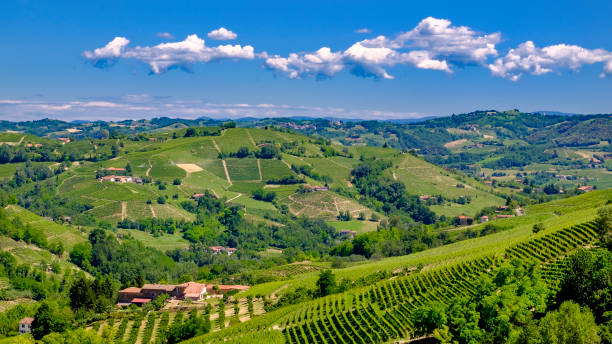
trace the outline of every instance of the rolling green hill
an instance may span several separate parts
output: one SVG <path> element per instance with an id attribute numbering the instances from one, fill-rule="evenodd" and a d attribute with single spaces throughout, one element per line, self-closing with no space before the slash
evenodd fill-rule
<path id="1" fill-rule="evenodd" d="M 273 204 L 253 199 L 250 193 L 260 187 L 278 194 L 278 203 L 287 205 L 293 214 L 315 217 L 322 213 L 328 220 L 334 221 L 340 210 L 349 210 L 355 218 L 361 211 L 368 215 L 376 211 L 360 204 L 351 183 L 351 170 L 361 163 L 360 159 L 379 158 L 392 160 L 395 164 L 387 172 L 389 177 L 404 183 L 409 193 L 415 195 L 440 195 L 448 199 L 470 196 L 471 203 L 463 205 L 451 202 L 431 207 L 438 215 L 455 216 L 462 214 L 473 215 L 484 207 L 502 204 L 504 200 L 492 194 L 488 188 L 474 180 L 444 170 L 416 157 L 388 148 L 366 147 L 345 147 L 338 145 L 329 145 L 306 136 L 272 130 L 238 128 L 225 130 L 218 136 L 189 137 L 158 141 L 122 141 L 123 148 L 115 158 L 99 162 L 83 161 L 72 166 L 59 176 L 58 193 L 75 201 L 91 204 L 92 208 L 86 212 L 96 218 L 114 223 L 125 219 L 136 220 L 144 218 L 172 218 L 192 221 L 194 216 L 182 209 L 180 203 L 195 194 L 207 190 L 218 196 L 245 207 L 247 213 L 260 217 L 278 210 Z M 320 195 L 313 193 L 300 195 L 296 193 L 297 186 L 285 185 L 266 185 L 266 181 L 272 181 L 296 175 L 291 166 L 307 166 L 311 176 L 302 176 L 312 185 L 328 184 L 331 190 Z M 96 171 L 107 168 L 123 168 L 129 164 L 135 176 L 151 179 L 153 183 L 146 184 L 101 182 L 96 179 Z M 262 144 L 271 144 L 282 150 L 280 159 L 241 158 L 227 157 L 243 146 L 255 152 Z M 329 198 L 329 202 L 319 202 L 322 196 Z M 175 180 L 179 180 L 181 185 L 173 185 Z M 161 198 L 165 199 L 163 205 L 157 201 Z M 457 188 L 458 183 L 465 187 Z M 324 153 L 327 148 L 331 154 Z"/>
<path id="2" fill-rule="evenodd" d="M 483 275 L 492 276 L 496 268 L 514 258 L 536 261 L 543 272 L 546 280 L 553 288 L 558 281 L 554 268 L 549 269 L 567 254 L 580 247 L 588 246 L 597 239 L 592 222 L 597 207 L 606 203 L 612 196 L 611 191 L 600 191 L 560 201 L 529 207 L 525 217 L 504 220 L 514 229 L 480 238 L 474 239 L 402 257 L 389 258 L 378 262 L 333 270 L 338 278 L 354 279 L 382 271 L 388 271 L 392 277 L 370 286 L 353 289 L 348 292 L 334 295 L 282 308 L 244 323 L 190 340 L 189 343 L 213 343 L 223 341 L 246 343 L 253 343 L 261 341 L 277 343 L 315 343 L 326 342 L 343 343 L 350 338 L 349 342 L 380 343 L 393 339 L 411 338 L 413 331 L 409 315 L 419 306 L 435 301 L 444 303 L 457 296 L 474 294 L 476 281 Z M 241 295 L 262 295 L 287 292 L 303 286 L 312 287 L 318 274 L 309 272 L 284 281 L 260 285 Z M 537 234 L 531 233 L 531 225 L 537 222 L 544 222 L 546 230 Z"/>

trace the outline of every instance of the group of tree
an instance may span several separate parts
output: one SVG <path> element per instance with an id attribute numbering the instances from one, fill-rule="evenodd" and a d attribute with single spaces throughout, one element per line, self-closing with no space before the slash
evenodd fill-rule
<path id="1" fill-rule="evenodd" d="M 421 202 L 417 196 L 410 196 L 407 192 L 405 185 L 402 182 L 394 180 L 383 174 L 384 171 L 392 166 L 392 162 L 382 159 L 373 159 L 369 160 L 365 160 L 351 171 L 353 183 L 359 192 L 364 198 L 365 203 L 377 211 L 381 211 L 387 214 L 400 213 L 406 214 L 411 217 L 414 221 L 421 222 L 425 224 L 433 224 L 436 220 L 436 215 L 425 205 Z"/>

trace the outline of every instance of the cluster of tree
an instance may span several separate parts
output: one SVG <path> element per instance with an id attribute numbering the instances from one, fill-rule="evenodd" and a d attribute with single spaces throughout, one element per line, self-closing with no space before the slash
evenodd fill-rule
<path id="1" fill-rule="evenodd" d="M 97 313 L 102 313 L 111 310 L 115 304 L 117 287 L 114 280 L 108 276 L 91 280 L 90 280 L 82 276 L 75 280 L 69 290 L 70 306 L 75 311 L 93 311 Z"/>
<path id="2" fill-rule="evenodd" d="M 287 185 L 301 184 L 305 183 L 304 177 L 300 177 L 292 174 L 290 175 L 289 175 L 277 178 L 273 178 L 266 180 L 266 184 L 270 184 Z"/>
<path id="3" fill-rule="evenodd" d="M 133 221 L 135 220 L 126 219 L 122 220 L 117 223 L 117 228 L 130 229 L 135 229 L 153 234 L 153 235 L 157 236 L 163 233 L 174 234 L 177 230 L 185 232 L 195 225 L 191 222 L 188 222 L 183 219 L 174 219 L 170 218 L 166 219 L 156 218 L 145 218 Z"/>
<path id="4" fill-rule="evenodd" d="M 292 164 L 291 168 L 295 173 L 304 175 L 316 180 L 328 183 L 332 182 L 332 181 L 331 177 L 324 175 L 318 173 L 314 171 L 312 166 L 308 165 L 299 165 Z"/>
<path id="5" fill-rule="evenodd" d="M 184 137 L 210 136 L 218 136 L 222 133 L 222 128 L 218 127 L 190 127 L 185 130 Z"/>
<path id="6" fill-rule="evenodd" d="M 394 180 L 384 175 L 382 172 L 393 165 L 390 161 L 379 159 L 373 159 L 362 162 L 350 172 L 353 179 L 353 183 L 359 192 L 364 198 L 368 206 L 372 207 L 378 211 L 382 211 L 387 214 L 398 213 L 396 212 L 407 214 L 415 221 L 427 224 L 433 224 L 436 220 L 436 215 L 415 196 L 408 195 L 405 186 L 402 182 Z"/>
<path id="7" fill-rule="evenodd" d="M 141 285 L 146 281 L 153 283 L 163 280 L 171 280 L 181 273 L 173 260 L 158 250 L 144 245 L 140 242 L 128 237 L 123 237 L 120 243 L 116 236 L 100 228 L 96 228 L 90 232 L 88 242 L 75 245 L 70 253 L 70 261 L 95 276 L 100 277 L 111 274 L 125 286 L 136 285 Z"/>
<path id="8" fill-rule="evenodd" d="M 612 315 L 609 311 L 612 306 L 612 254 L 606 250 L 597 250 L 591 251 L 581 250 L 569 257 L 558 292 L 548 289 L 538 275 L 535 265 L 516 260 L 499 268 L 492 277 L 483 277 L 477 282 L 474 295 L 470 297 L 458 297 L 445 304 L 432 303 L 419 308 L 411 315 L 416 331 L 416 335 L 433 335 L 440 343 L 496 343 L 500 342 L 517 343 L 612 343 Z"/>
<path id="9" fill-rule="evenodd" d="M 276 195 L 276 192 L 272 191 L 266 191 L 262 188 L 259 188 L 252 191 L 253 199 L 258 200 L 266 202 L 271 202 L 275 199 Z"/>
<path id="10" fill-rule="evenodd" d="M 35 266 L 28 264 L 18 264 L 16 259 L 9 251 L 0 252 L 0 277 L 6 277 L 10 282 L 11 287 L 17 290 L 28 292 L 26 294 L 36 300 L 41 300 L 50 295 L 56 294 L 61 288 L 63 283 L 70 276 L 68 275 L 61 278 L 55 274 L 48 274 L 47 270 L 47 266 Z M 0 299 L 10 299 L 11 297 L 5 289 L 0 292 Z M 57 273 L 61 273 L 59 265 L 55 265 L 51 268 Z"/>
<path id="11" fill-rule="evenodd" d="M 293 247 L 305 251 L 314 250 L 312 251 L 326 252 L 337 235 L 336 230 L 319 219 L 312 220 L 307 218 L 294 219 L 286 215 L 280 215 L 274 220 L 282 225 L 273 225 L 261 223 L 256 224 L 245 221 L 242 211 L 243 207 L 239 205 L 233 205 L 226 203 L 224 199 L 218 199 L 207 193 L 196 202 L 188 201 L 181 203 L 184 209 L 196 214 L 195 225 L 184 233 L 184 237 L 194 242 L 200 242 L 212 245 L 218 245 L 241 248 L 251 250 L 260 250 L 270 247 L 284 248 Z"/>
<path id="12" fill-rule="evenodd" d="M 211 308 L 209 303 L 202 315 L 199 315 L 196 308 L 190 311 L 189 316 L 185 320 L 174 322 L 165 335 L 167 344 L 173 344 L 207 333 L 211 330 L 211 323 L 210 318 Z"/>
<path id="13" fill-rule="evenodd" d="M 60 242 L 49 243 L 42 229 L 32 227 L 28 224 L 24 224 L 19 218 L 15 217 L 11 219 L 3 208 L 0 208 L 0 234 L 7 236 L 16 241 L 22 240 L 29 244 L 33 244 L 41 248 L 46 249 L 57 255 L 61 255 L 64 251 L 64 245 Z"/>
<path id="14" fill-rule="evenodd" d="M 81 200 L 70 199 L 57 192 L 57 182 L 56 178 L 50 178 L 42 181 L 34 182 L 26 187 L 20 187 L 15 184 L 13 180 L 6 182 L 0 181 L 0 205 L 17 204 L 41 216 L 57 219 L 65 218 L 67 216 L 71 217 L 71 223 L 78 225 L 91 225 L 98 222 L 92 215 L 85 212 L 94 206 Z"/>

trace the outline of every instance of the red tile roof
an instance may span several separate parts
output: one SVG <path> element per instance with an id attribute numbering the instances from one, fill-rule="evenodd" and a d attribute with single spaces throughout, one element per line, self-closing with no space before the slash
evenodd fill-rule
<path id="1" fill-rule="evenodd" d="M 139 293 L 141 292 L 141 288 L 133 287 L 129 287 L 119 291 L 121 293 Z"/>
<path id="2" fill-rule="evenodd" d="M 26 317 L 22 319 L 19 323 L 19 324 L 30 325 L 31 325 L 34 320 L 35 319 L 30 317 Z"/>
<path id="3" fill-rule="evenodd" d="M 146 303 L 151 301 L 151 299 L 147 298 L 135 298 L 130 302 L 135 303 Z"/>

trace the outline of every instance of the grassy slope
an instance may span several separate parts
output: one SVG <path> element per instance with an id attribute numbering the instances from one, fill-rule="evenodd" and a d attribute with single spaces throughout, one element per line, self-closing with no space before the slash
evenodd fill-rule
<path id="1" fill-rule="evenodd" d="M 379 270 L 390 270 L 414 267 L 418 264 L 423 264 L 425 273 L 410 274 L 411 277 L 426 275 L 435 268 L 451 265 L 491 255 L 499 259 L 503 258 L 505 249 L 517 243 L 542 237 L 564 228 L 591 220 L 595 215 L 596 208 L 611 200 L 612 190 L 605 190 L 587 194 L 546 204 L 536 205 L 526 208 L 527 213 L 525 217 L 503 220 L 508 224 L 514 224 L 514 228 L 506 231 L 401 257 L 390 258 L 334 271 L 338 279 L 345 278 L 354 279 Z M 225 330 L 194 338 L 189 343 L 200 343 L 224 341 L 230 339 L 248 343 L 252 334 L 258 334 L 258 341 L 266 341 L 268 337 L 273 342 L 286 343 L 280 331 L 287 323 L 299 323 L 305 317 L 316 319 L 319 311 L 326 313 L 341 312 L 344 306 L 349 309 L 356 300 L 355 294 L 370 290 L 366 287 L 359 290 L 346 293 L 333 295 L 311 302 L 302 303 L 282 308 Z M 317 271 L 296 275 L 293 279 L 256 286 L 245 292 L 238 295 L 242 296 L 281 293 L 301 286 L 312 288 L 317 277 Z M 537 222 L 543 222 L 547 228 L 542 232 L 532 235 L 531 226 Z M 390 281 L 376 283 L 377 286 L 388 285 Z M 265 333 L 260 330 L 264 327 L 273 329 Z M 319 307 L 324 307 L 326 311 L 321 311 Z M 372 311 L 380 316 L 380 312 Z"/>
<path id="2" fill-rule="evenodd" d="M 495 220 L 491 222 L 513 228 L 498 233 L 459 242 L 404 256 L 383 259 L 334 271 L 338 279 L 347 278 L 353 279 L 382 269 L 387 270 L 393 270 L 400 267 L 416 266 L 421 263 L 428 267 L 443 265 L 488 254 L 501 252 L 506 248 L 515 243 L 526 239 L 532 236 L 532 227 L 534 223 L 542 222 L 547 229 L 537 235 L 539 236 L 572 225 L 585 222 L 595 217 L 596 209 L 612 198 L 612 190 L 601 190 L 570 198 L 543 204 L 525 207 L 526 216 Z M 269 294 L 282 287 L 285 292 L 301 286 L 313 287 L 317 277 L 317 274 L 304 274 L 296 277 L 292 280 L 267 283 L 254 286 L 247 293 L 251 295 L 264 294 Z"/>
<path id="3" fill-rule="evenodd" d="M 19 218 L 24 223 L 28 224 L 33 228 L 42 230 L 46 237 L 47 241 L 51 243 L 56 242 L 61 242 L 64 246 L 68 250 L 76 244 L 87 240 L 87 234 L 69 225 L 61 225 L 45 219 L 17 205 L 10 205 L 6 207 L 7 214 L 11 216 Z"/>

